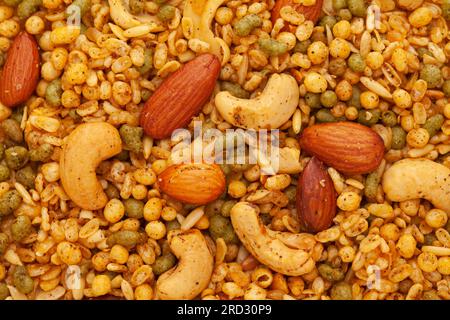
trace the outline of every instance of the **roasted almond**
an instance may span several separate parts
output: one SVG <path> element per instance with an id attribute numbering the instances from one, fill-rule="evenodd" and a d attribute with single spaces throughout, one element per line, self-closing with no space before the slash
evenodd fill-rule
<path id="1" fill-rule="evenodd" d="M 188 204 L 202 205 L 213 201 L 222 195 L 225 190 L 226 181 L 225 176 L 220 167 L 215 164 L 179 164 L 170 166 L 161 173 L 158 178 L 158 186 L 160 190 L 175 199 Z"/>
<path id="2" fill-rule="evenodd" d="M 0 101 L 5 105 L 9 107 L 14 107 L 26 101 L 33 93 L 37 85 L 39 77 L 39 64 L 40 60 L 38 48 L 35 38 L 26 32 L 22 32 L 17 35 L 8 51 L 7 56 L 0 79 Z"/>
<path id="3" fill-rule="evenodd" d="M 331 226 L 332 221 L 336 214 L 336 194 L 333 183 L 327 172 L 325 165 L 314 156 L 308 163 L 303 171 L 297 187 L 296 201 L 297 211 L 300 221 L 309 231 L 318 232 L 326 229 Z"/>
<path id="4" fill-rule="evenodd" d="M 315 156 L 328 165 L 343 173 L 351 175 L 370 173 L 378 167 L 384 156 L 384 143 L 380 136 L 373 130 L 363 125 L 352 122 L 336 122 L 334 123 L 326 123 L 314 125 L 305 129 L 300 138 L 300 145 L 303 150 L 310 154 Z"/>
<path id="5" fill-rule="evenodd" d="M 161 139 L 170 137 L 173 131 L 176 129 L 185 127 L 191 120 L 195 116 L 200 112 L 203 106 L 209 99 L 214 89 L 221 68 L 220 63 L 217 57 L 211 54 L 202 54 L 189 62 L 165 79 L 145 104 L 140 116 L 140 125 L 143 127 L 146 134 L 154 138 Z"/>
<path id="6" fill-rule="evenodd" d="M 281 9 L 286 6 L 290 6 L 294 8 L 297 12 L 303 14 L 306 20 L 311 20 L 315 24 L 318 20 L 320 16 L 323 3 L 323 0 L 316 0 L 315 4 L 310 6 L 306 6 L 301 4 L 295 3 L 295 0 L 277 0 L 271 12 L 271 20 L 274 25 L 276 20 L 281 17 L 280 12 Z"/>

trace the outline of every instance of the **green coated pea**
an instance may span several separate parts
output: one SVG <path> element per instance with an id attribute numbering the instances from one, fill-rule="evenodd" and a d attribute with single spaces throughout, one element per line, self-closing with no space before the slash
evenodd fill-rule
<path id="1" fill-rule="evenodd" d="M 289 50 L 286 44 L 275 40 L 273 39 L 261 39 L 258 41 L 259 47 L 260 47 L 262 51 L 271 56 L 277 56 L 285 53 Z"/>
<path id="2" fill-rule="evenodd" d="M 156 275 L 160 275 L 167 271 L 173 267 L 174 267 L 177 261 L 176 257 L 171 253 L 166 253 L 166 254 L 159 257 L 155 260 L 154 264 L 151 265 L 153 273 Z"/>
<path id="3" fill-rule="evenodd" d="M 343 20 L 350 21 L 352 18 L 352 12 L 348 9 L 345 8 L 338 11 L 338 15 L 339 19 L 337 20 Z"/>
<path id="4" fill-rule="evenodd" d="M 324 27 L 327 26 L 331 29 L 337 22 L 337 19 L 333 16 L 331 16 L 327 15 L 323 17 L 320 22 L 319 25 Z"/>
<path id="5" fill-rule="evenodd" d="M 19 215 L 15 220 L 11 226 L 11 234 L 14 241 L 19 242 L 21 241 L 31 234 L 33 229 L 32 225 L 31 220 L 28 216 L 24 215 Z"/>
<path id="6" fill-rule="evenodd" d="M 318 267 L 318 271 L 321 276 L 326 280 L 333 282 L 339 281 L 343 280 L 345 275 L 343 271 L 337 268 L 332 268 L 330 265 L 326 264 L 320 264 Z"/>
<path id="7" fill-rule="evenodd" d="M 5 152 L 5 147 L 1 142 L 0 145 L 0 160 L 2 160 L 4 156 Z"/>
<path id="8" fill-rule="evenodd" d="M 258 15 L 254 14 L 250 14 L 245 16 L 238 21 L 234 26 L 234 31 L 237 36 L 244 37 L 249 35 L 253 30 L 254 29 L 261 26 L 263 21 L 262 20 Z"/>
<path id="9" fill-rule="evenodd" d="M 337 120 L 337 118 L 331 114 L 330 110 L 326 109 L 320 109 L 315 115 L 317 122 L 321 123 L 336 122 Z"/>
<path id="10" fill-rule="evenodd" d="M 423 47 L 420 47 L 416 49 L 419 57 L 421 59 L 423 59 L 423 57 L 425 54 L 429 56 L 433 56 L 431 52 L 427 49 Z"/>
<path id="11" fill-rule="evenodd" d="M 347 8 L 347 1 L 345 0 L 333 0 L 332 2 L 334 10 L 338 11 L 338 10 L 342 9 Z"/>
<path id="12" fill-rule="evenodd" d="M 407 294 L 410 289 L 414 283 L 411 279 L 407 278 L 409 279 L 407 279 L 400 281 L 399 286 L 399 292 L 404 293 L 402 294 Z"/>
<path id="13" fill-rule="evenodd" d="M 440 83 L 442 79 L 442 74 L 440 68 L 432 64 L 427 64 L 425 65 L 424 65 L 420 72 L 420 79 L 425 80 L 427 83 L 427 87 L 429 88 L 433 88 L 437 87 Z"/>
<path id="14" fill-rule="evenodd" d="M 1 122 L 0 126 L 3 131 L 7 136 L 9 138 L 13 141 L 17 143 L 21 143 L 23 140 L 23 133 L 19 123 L 15 120 L 10 118 L 11 119 L 5 119 L 5 120 Z"/>
<path id="15" fill-rule="evenodd" d="M 160 6 L 159 12 L 158 10 L 157 16 L 160 20 L 164 21 L 168 21 L 172 19 L 175 15 L 175 7 L 170 5 L 165 5 L 161 7 Z"/>
<path id="16" fill-rule="evenodd" d="M 445 80 L 442 86 L 442 90 L 447 98 L 449 98 L 450 96 L 450 80 L 446 80 L 446 82 Z"/>
<path id="17" fill-rule="evenodd" d="M 375 200 L 378 192 L 378 186 L 380 181 L 380 177 L 379 176 L 376 172 L 372 172 L 367 175 L 365 182 L 365 189 L 364 187 L 365 196 L 370 200 Z"/>
<path id="18" fill-rule="evenodd" d="M 142 89 L 141 92 L 141 97 L 144 102 L 148 100 L 150 98 L 151 94 L 150 90 L 146 89 Z"/>
<path id="19" fill-rule="evenodd" d="M 333 108 L 331 107 L 335 106 L 338 101 L 338 100 L 337 96 L 335 92 L 331 90 L 327 90 L 321 94 L 320 101 L 323 106 L 329 108 Z"/>
<path id="20" fill-rule="evenodd" d="M 367 6 L 365 2 L 365 0 L 347 0 L 347 4 L 348 8 L 353 16 L 360 17 L 366 17 L 367 13 Z"/>
<path id="21" fill-rule="evenodd" d="M 330 296 L 332 300 L 352 300 L 352 289 L 351 285 L 345 282 L 340 282 L 335 284 L 334 284 L 330 292 Z"/>
<path id="22" fill-rule="evenodd" d="M 21 168 L 26 165 L 29 159 L 28 151 L 26 148 L 19 146 L 14 146 L 16 147 L 11 147 L 6 150 L 5 153 L 5 159 L 7 166 L 11 169 L 16 170 Z"/>
<path id="23" fill-rule="evenodd" d="M 23 266 L 16 266 L 13 273 L 13 282 L 18 291 L 24 294 L 28 294 L 31 293 L 34 287 L 34 281 L 29 275 L 26 268 Z"/>
<path id="24" fill-rule="evenodd" d="M 167 2 L 167 0 L 154 0 L 155 3 L 159 5 L 161 5 Z"/>
<path id="25" fill-rule="evenodd" d="M 181 226 L 179 222 L 175 219 L 176 220 L 168 221 L 166 224 L 166 232 L 168 233 L 170 231 L 180 229 Z"/>
<path id="26" fill-rule="evenodd" d="M 82 118 L 76 111 L 76 109 L 70 109 L 68 113 L 69 116 L 76 122 L 80 122 Z"/>
<path id="27" fill-rule="evenodd" d="M 145 3 L 143 0 L 130 0 L 129 3 L 130 10 L 132 14 L 136 14 L 134 15 L 140 14 L 144 11 Z"/>
<path id="28" fill-rule="evenodd" d="M 427 130 L 429 134 L 430 138 L 436 135 L 437 132 L 439 131 L 443 124 L 445 119 L 444 119 L 443 115 L 439 114 L 437 114 L 433 116 L 429 118 L 428 118 L 423 126 L 423 128 Z"/>
<path id="29" fill-rule="evenodd" d="M 142 128 L 140 127 L 135 127 L 127 125 L 122 125 L 120 129 L 119 128 L 120 135 L 124 144 L 125 144 L 124 149 L 129 150 L 136 153 L 140 153 L 142 151 L 143 145 L 142 141 L 143 133 L 144 133 Z"/>
<path id="30" fill-rule="evenodd" d="M 123 150 L 118 154 L 114 157 L 114 158 L 120 161 L 128 161 L 129 159 L 129 151 L 127 150 Z"/>
<path id="31" fill-rule="evenodd" d="M 317 109 L 321 107 L 320 98 L 320 94 L 316 93 L 313 93 L 307 92 L 304 97 L 305 101 L 305 102 L 309 107 L 313 109 Z"/>
<path id="32" fill-rule="evenodd" d="M 45 162 L 49 160 L 53 154 L 54 148 L 53 146 L 47 143 L 45 143 L 36 148 L 37 149 L 30 150 L 29 155 L 30 160 L 32 161 L 36 161 Z"/>
<path id="33" fill-rule="evenodd" d="M 396 125 L 397 123 L 397 117 L 395 113 L 394 112 L 389 110 L 390 111 L 384 111 L 382 114 L 382 121 L 384 125 L 388 127 L 392 127 Z"/>
<path id="34" fill-rule="evenodd" d="M 4 165 L 0 164 L 0 182 L 3 182 L 9 179 L 10 177 L 10 171 L 8 167 Z"/>
<path id="35" fill-rule="evenodd" d="M 107 238 L 107 242 L 108 246 L 112 247 L 113 245 L 118 244 L 127 247 L 131 247 L 142 242 L 145 239 L 139 232 L 135 231 L 125 230 L 121 230 L 114 233 Z"/>
<path id="36" fill-rule="evenodd" d="M 329 64 L 328 70 L 330 73 L 331 74 L 337 76 L 343 76 L 347 68 L 347 63 L 345 59 L 339 58 L 334 58 L 336 59 L 332 59 Z"/>
<path id="37" fill-rule="evenodd" d="M 1 196 L 0 197 L 0 217 L 8 215 L 13 213 L 20 205 L 22 201 L 22 199 L 19 193 L 15 190 L 10 190 L 5 193 Z"/>
<path id="38" fill-rule="evenodd" d="M 291 202 L 295 201 L 296 197 L 296 187 L 291 185 L 292 186 L 290 186 L 284 190 L 284 194 L 288 197 L 289 201 Z"/>
<path id="39" fill-rule="evenodd" d="M 26 166 L 16 172 L 16 181 L 20 183 L 29 189 L 33 189 L 35 184 L 36 173 L 35 172 L 31 166 Z"/>
<path id="40" fill-rule="evenodd" d="M 395 126 L 393 127 L 392 128 L 392 139 L 391 148 L 395 150 L 399 150 L 403 149 L 406 143 L 406 133 L 401 126 Z"/>
<path id="41" fill-rule="evenodd" d="M 247 99 L 250 97 L 250 93 L 242 88 L 239 84 L 226 81 L 222 81 L 224 82 L 221 82 L 221 90 L 230 92 L 232 95 L 238 98 Z"/>
<path id="42" fill-rule="evenodd" d="M 437 239 L 434 233 L 429 233 L 424 236 L 424 244 L 427 245 L 433 245 L 433 242 L 437 240 Z"/>
<path id="43" fill-rule="evenodd" d="M 17 10 L 17 16 L 22 20 L 29 18 L 32 15 L 37 11 L 39 10 L 39 6 L 42 4 L 42 0 L 24 0 L 18 5 Z"/>
<path id="44" fill-rule="evenodd" d="M 215 240 L 222 237 L 227 244 L 233 243 L 231 244 L 238 244 L 238 239 L 235 233 L 232 225 L 230 219 L 226 218 L 221 215 L 213 215 L 210 219 L 209 231 L 213 239 Z"/>
<path id="45" fill-rule="evenodd" d="M 61 97 L 63 92 L 60 79 L 55 79 L 48 85 L 46 89 L 45 96 L 47 103 L 51 106 L 56 107 L 60 105 L 61 103 Z"/>
<path id="46" fill-rule="evenodd" d="M 225 217 L 229 217 L 230 215 L 231 210 L 233 207 L 233 206 L 238 202 L 234 200 L 231 200 L 224 202 L 220 209 L 220 214 Z"/>
<path id="47" fill-rule="evenodd" d="M 104 191 L 108 198 L 109 199 L 120 199 L 120 192 L 113 184 L 109 183 L 106 189 Z"/>
<path id="48" fill-rule="evenodd" d="M 352 106 L 358 109 L 361 108 L 360 97 L 361 93 L 361 89 L 357 86 L 352 86 L 352 95 L 351 99 L 347 102 L 348 106 Z"/>
<path id="49" fill-rule="evenodd" d="M 450 0 L 443 0 L 442 3 L 442 15 L 446 20 L 450 20 Z"/>
<path id="50" fill-rule="evenodd" d="M 140 68 L 139 66 L 138 70 L 141 75 L 144 74 L 145 74 L 151 70 L 153 63 L 153 53 L 152 49 L 148 48 L 145 48 L 144 53 L 144 63 Z"/>
<path id="51" fill-rule="evenodd" d="M 310 45 L 311 44 L 311 40 L 309 39 L 302 41 L 297 41 L 295 46 L 293 50 L 295 52 L 297 52 L 305 54 L 307 53 L 307 49 Z"/>
<path id="52" fill-rule="evenodd" d="M 0 285 L 0 300 L 5 300 L 9 295 L 9 290 L 6 284 L 6 283 L 1 282 Z"/>
<path id="53" fill-rule="evenodd" d="M 348 61 L 348 65 L 351 70 L 355 72 L 363 72 L 366 66 L 364 58 L 359 54 L 358 53 L 354 53 L 349 57 Z"/>
<path id="54" fill-rule="evenodd" d="M 133 218 L 139 219 L 143 217 L 144 203 L 141 201 L 132 198 L 128 199 L 127 199 L 123 202 L 125 207 L 125 211 L 128 217 Z"/>
<path id="55" fill-rule="evenodd" d="M 20 4 L 23 0 L 3 0 L 3 2 L 7 5 L 11 7 L 15 7 Z"/>
<path id="56" fill-rule="evenodd" d="M 377 109 L 372 109 L 374 110 L 360 110 L 358 114 L 358 117 L 357 121 L 361 124 L 368 126 L 371 126 L 377 123 L 381 115 L 381 111 Z"/>
<path id="57" fill-rule="evenodd" d="M 0 256 L 2 256 L 5 252 L 9 244 L 9 240 L 7 235 L 5 233 L 1 233 L 0 231 Z"/>

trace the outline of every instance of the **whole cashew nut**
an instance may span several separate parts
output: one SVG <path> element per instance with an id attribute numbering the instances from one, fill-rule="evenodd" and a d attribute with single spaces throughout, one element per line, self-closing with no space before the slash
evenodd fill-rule
<path id="1" fill-rule="evenodd" d="M 388 199 L 399 202 L 414 199 L 423 198 L 429 201 L 436 207 L 450 213 L 450 169 L 443 165 L 427 159 L 403 159 L 395 163 L 384 173 L 382 183 L 383 189 Z"/>
<path id="2" fill-rule="evenodd" d="M 296 110 L 299 100 L 299 88 L 297 82 L 292 76 L 285 74 L 273 74 L 269 79 L 262 93 L 257 97 L 253 99 L 243 99 L 232 96 L 228 91 L 219 92 L 215 97 L 215 104 L 218 111 L 227 122 L 235 126 L 248 129 L 275 129 L 286 123 Z"/>
<path id="3" fill-rule="evenodd" d="M 311 249 L 315 243 L 309 235 L 301 234 L 294 234 L 286 232 L 276 232 L 269 229 L 260 222 L 258 216 L 258 207 L 246 202 L 238 202 L 231 210 L 230 214 L 232 223 L 236 233 L 247 250 L 260 262 L 266 265 L 277 272 L 291 276 L 297 276 L 305 274 L 313 270 L 315 264 L 308 249 Z M 289 245 L 296 242 L 300 243 L 305 242 L 309 245 L 305 246 L 300 246 Z"/>
<path id="4" fill-rule="evenodd" d="M 101 185 L 96 176 L 96 168 L 102 161 L 119 153 L 122 149 L 122 144 L 119 132 L 114 126 L 105 122 L 94 122 L 80 125 L 70 133 L 64 145 L 60 159 L 60 174 L 63 187 L 69 197 L 80 207 L 87 210 L 95 210 L 103 208 L 106 204 L 108 199 Z"/>
<path id="5" fill-rule="evenodd" d="M 195 298 L 208 286 L 213 270 L 213 256 L 210 251 L 204 237 L 200 231 L 196 229 L 192 229 L 181 233 L 177 230 L 170 232 L 168 238 L 170 247 L 175 256 L 179 259 L 178 265 L 162 274 L 158 279 L 156 285 L 156 291 L 159 298 L 163 300 L 186 300 Z"/>
<path id="6" fill-rule="evenodd" d="M 108 0 L 110 8 L 110 15 L 112 20 L 119 26 L 126 29 L 138 26 L 144 23 L 150 23 L 154 29 L 158 27 L 157 19 L 154 17 L 147 14 L 143 14 L 135 16 L 130 13 L 129 10 L 128 0 Z M 164 28 L 161 30 L 160 31 L 164 30 Z"/>

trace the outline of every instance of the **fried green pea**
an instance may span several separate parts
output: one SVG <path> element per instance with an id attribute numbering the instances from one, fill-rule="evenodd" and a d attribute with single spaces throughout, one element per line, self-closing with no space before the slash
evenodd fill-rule
<path id="1" fill-rule="evenodd" d="M 16 172 L 16 181 L 20 183 L 26 187 L 28 189 L 33 189 L 35 184 L 36 173 L 31 166 L 26 166 Z"/>
<path id="2" fill-rule="evenodd" d="M 0 285 L 0 300 L 5 300 L 9 295 L 9 290 L 6 284 L 7 283 L 1 282 Z"/>
<path id="3" fill-rule="evenodd" d="M 24 215 L 19 215 L 15 220 L 11 226 L 11 234 L 14 241 L 19 242 L 20 242 L 32 233 L 33 228 L 32 225 L 31 220 L 28 216 Z"/>
<path id="4" fill-rule="evenodd" d="M 231 210 L 233 207 L 237 202 L 236 200 L 230 200 L 225 202 L 224 202 L 220 209 L 220 214 L 225 217 L 229 217 L 230 215 Z"/>
<path id="5" fill-rule="evenodd" d="M 120 192 L 117 187 L 116 187 L 110 183 L 108 183 L 108 185 L 106 189 L 104 191 L 108 198 L 109 199 L 120 199 Z"/>
<path id="6" fill-rule="evenodd" d="M 21 0 L 3 0 L 3 2 L 7 5 L 11 7 L 16 7 L 18 5 L 23 1 Z"/>
<path id="7" fill-rule="evenodd" d="M 34 287 L 34 281 L 29 275 L 26 268 L 23 266 L 16 266 L 13 272 L 13 283 L 15 287 L 16 287 L 18 291 L 24 294 L 28 294 L 31 293 Z"/>
<path id="8" fill-rule="evenodd" d="M 421 70 L 420 73 L 420 79 L 425 80 L 427 83 L 427 87 L 429 88 L 433 88 L 437 87 L 440 83 L 442 79 L 442 73 L 439 67 L 436 66 L 432 64 L 425 64 Z"/>
<path id="9" fill-rule="evenodd" d="M 347 68 L 347 63 L 345 59 L 339 58 L 335 58 L 331 60 L 329 64 L 328 70 L 330 73 L 331 74 L 337 76 L 343 76 Z"/>
<path id="10" fill-rule="evenodd" d="M 240 19 L 234 26 L 234 31 L 237 36 L 244 37 L 249 35 L 253 30 L 254 29 L 261 26 L 263 22 L 261 18 L 258 15 L 254 14 L 249 14 Z"/>
<path id="11" fill-rule="evenodd" d="M 156 275 L 160 275 L 167 271 L 173 267 L 174 267 L 177 261 L 176 257 L 173 254 L 169 252 L 157 258 L 156 258 L 155 262 L 151 265 L 153 273 Z"/>
<path id="12" fill-rule="evenodd" d="M 131 247 L 142 242 L 144 238 L 140 233 L 136 231 L 124 230 L 120 230 L 110 235 L 107 239 L 107 243 L 109 247 L 111 247 L 116 244 L 118 244 L 127 247 Z"/>
<path id="13" fill-rule="evenodd" d="M 344 9 L 340 9 L 338 12 L 338 20 L 343 20 L 350 21 L 352 18 L 352 13 L 349 9 L 345 8 Z"/>
<path id="14" fill-rule="evenodd" d="M 347 4 L 348 8 L 353 16 L 360 17 L 366 17 L 367 13 L 367 6 L 365 2 L 365 0 L 347 0 Z"/>
<path id="15" fill-rule="evenodd" d="M 335 284 L 334 284 L 330 292 L 330 296 L 332 300 L 352 300 L 352 289 L 351 285 L 345 282 L 340 282 Z"/>
<path id="16" fill-rule="evenodd" d="M 138 68 L 138 70 L 141 75 L 145 74 L 150 71 L 153 65 L 153 53 L 152 49 L 148 48 L 145 48 L 144 53 L 144 64 Z"/>
<path id="17" fill-rule="evenodd" d="M 320 97 L 320 101 L 323 106 L 329 108 L 333 108 L 331 107 L 335 106 L 338 101 L 338 100 L 337 96 L 335 92 L 331 90 L 326 90 L 326 91 L 322 93 Z"/>
<path id="18" fill-rule="evenodd" d="M 336 122 L 338 119 L 334 116 L 332 114 L 330 111 L 331 110 L 326 109 L 322 108 L 324 109 L 320 109 L 315 115 L 317 122 L 320 123 Z"/>
<path id="19" fill-rule="evenodd" d="M 120 135 L 124 144 L 124 149 L 137 153 L 141 153 L 143 146 L 142 138 L 144 133 L 142 128 L 140 127 L 135 127 L 127 125 L 122 125 L 120 129 L 119 128 Z"/>
<path id="20" fill-rule="evenodd" d="M 7 136 L 9 138 L 13 141 L 17 143 L 21 143 L 23 140 L 23 133 L 19 123 L 15 120 L 11 118 L 9 119 L 5 119 L 5 120 L 1 122 L 0 126 L 3 131 Z"/>
<path id="21" fill-rule="evenodd" d="M 320 264 L 318 267 L 318 271 L 321 276 L 326 280 L 333 282 L 335 282 L 343 280 L 345 275 L 343 271 L 337 268 L 334 268 L 329 265 L 324 263 L 325 264 Z"/>
<path id="22" fill-rule="evenodd" d="M 54 148 L 53 146 L 47 143 L 41 144 L 38 148 L 30 150 L 29 155 L 30 160 L 32 161 L 36 161 L 45 162 L 49 160 L 53 154 Z"/>
<path id="23" fill-rule="evenodd" d="M 125 211 L 128 217 L 133 218 L 139 219 L 143 217 L 144 203 L 141 201 L 132 198 L 128 199 L 127 199 L 123 202 L 125 207 Z"/>
<path id="24" fill-rule="evenodd" d="M 161 7 L 160 6 L 159 12 L 158 10 L 157 16 L 160 20 L 164 21 L 168 21 L 172 19 L 175 15 L 175 7 L 170 5 L 165 5 Z"/>
<path id="25" fill-rule="evenodd" d="M 428 118 L 423 126 L 423 128 L 427 130 L 429 134 L 430 138 L 434 136 L 439 131 L 443 124 L 445 119 L 444 118 L 442 114 L 437 114 L 433 116 L 429 118 Z"/>
<path id="26" fill-rule="evenodd" d="M 321 94 L 308 92 L 309 93 L 306 93 L 304 97 L 305 101 L 305 102 L 309 107 L 313 109 L 317 109 L 321 107 L 320 99 L 320 95 Z"/>
<path id="27" fill-rule="evenodd" d="M 392 139 L 391 148 L 395 150 L 398 150 L 403 149 L 406 143 L 406 133 L 401 126 L 395 126 L 393 127 L 392 128 Z"/>
<path id="28" fill-rule="evenodd" d="M 61 81 L 60 79 L 55 79 L 47 86 L 45 94 L 45 98 L 47 102 L 51 106 L 56 107 L 61 105 L 61 97 L 63 92 L 62 88 Z"/>
<path id="29" fill-rule="evenodd" d="M 7 165 L 10 169 L 17 170 L 25 166 L 29 159 L 28 151 L 26 148 L 19 146 L 9 147 L 5 152 L 5 160 Z"/>
<path id="30" fill-rule="evenodd" d="M 0 257 L 4 254 L 9 244 L 9 241 L 8 237 L 5 233 L 1 233 L 0 231 Z"/>
<path id="31" fill-rule="evenodd" d="M 22 201 L 22 199 L 18 191 L 14 190 L 11 190 L 4 193 L 4 194 L 0 196 L 0 216 L 5 216 L 13 213 L 20 205 Z"/>
<path id="32" fill-rule="evenodd" d="M 449 21 L 450 19 L 450 0 L 443 0 L 442 3 L 442 15 L 444 18 L 445 19 Z"/>
<path id="33" fill-rule="evenodd" d="M 42 4 L 42 0 L 24 0 L 18 5 L 17 10 L 17 16 L 22 20 L 29 18 L 32 15 L 39 10 L 39 6 Z"/>
<path id="34" fill-rule="evenodd" d="M 130 0 L 129 3 L 129 5 L 131 13 L 135 15 L 140 14 L 144 11 L 145 4 L 144 0 Z"/>
<path id="35" fill-rule="evenodd" d="M 388 110 L 390 111 L 384 111 L 381 116 L 383 124 L 388 127 L 392 127 L 396 125 L 397 123 L 397 118 L 396 114 L 392 111 Z"/>
<path id="36" fill-rule="evenodd" d="M 210 221 L 209 232 L 213 239 L 215 240 L 222 237 L 227 244 L 238 244 L 238 239 L 235 233 L 232 225 L 230 219 L 225 217 L 221 215 L 215 215 L 211 216 Z"/>
<path id="37" fill-rule="evenodd" d="M 427 245 L 433 245 L 433 242 L 437 240 L 437 239 L 434 233 L 430 233 L 424 236 L 424 244 Z"/>
<path id="38" fill-rule="evenodd" d="M 221 90 L 223 91 L 227 91 L 234 96 L 238 98 L 247 99 L 250 97 L 250 93 L 242 88 L 239 84 L 226 81 L 222 81 L 224 82 L 221 82 Z"/>
<path id="39" fill-rule="evenodd" d="M 377 195 L 379 182 L 380 182 L 380 178 L 378 174 L 376 172 L 372 172 L 367 175 L 365 182 L 365 189 L 364 187 L 365 196 L 370 200 L 375 200 Z"/>
<path id="40" fill-rule="evenodd" d="M 446 80 L 446 82 L 445 80 L 442 86 L 442 90 L 447 98 L 449 98 L 450 96 L 450 80 Z"/>
<path id="41" fill-rule="evenodd" d="M 319 25 L 324 27 L 327 26 L 331 29 L 337 23 L 337 19 L 333 16 L 331 16 L 327 15 L 323 17 L 320 22 Z"/>
<path id="42" fill-rule="evenodd" d="M 310 45 L 311 44 L 311 40 L 309 39 L 302 41 L 297 41 L 295 46 L 293 50 L 295 52 L 297 52 L 305 54 L 307 53 L 307 49 Z"/>
<path id="43" fill-rule="evenodd" d="M 355 53 L 351 54 L 348 60 L 348 65 L 349 67 L 352 71 L 360 73 L 363 72 L 366 66 L 364 58 L 359 54 L 358 53 Z"/>
<path id="44" fill-rule="evenodd" d="M 261 39 L 258 41 L 259 47 L 260 47 L 262 51 L 271 56 L 277 56 L 285 53 L 289 50 L 286 44 L 275 40 L 273 39 Z"/>
<path id="45" fill-rule="evenodd" d="M 345 0 L 333 0 L 332 3 L 334 10 L 338 11 L 338 10 L 342 9 L 347 8 L 347 1 Z"/>
<path id="46" fill-rule="evenodd" d="M 375 109 L 371 110 L 360 110 L 358 114 L 358 120 L 357 118 L 358 123 L 368 126 L 371 126 L 377 123 L 381 115 L 381 111 L 378 109 Z"/>
<path id="47" fill-rule="evenodd" d="M 175 219 L 176 220 L 168 221 L 166 224 L 166 232 L 168 233 L 170 231 L 180 229 L 181 226 L 179 222 Z"/>
<path id="48" fill-rule="evenodd" d="M 10 171 L 8 167 L 4 165 L 0 164 L 0 182 L 2 182 L 8 180 L 10 177 Z"/>

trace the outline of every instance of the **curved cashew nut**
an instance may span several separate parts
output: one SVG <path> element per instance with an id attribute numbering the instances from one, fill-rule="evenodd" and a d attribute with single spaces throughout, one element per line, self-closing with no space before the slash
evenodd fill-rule
<path id="1" fill-rule="evenodd" d="M 302 238 L 308 242 L 308 249 L 312 249 L 310 238 L 303 234 L 296 235 L 285 232 L 276 232 L 269 229 L 260 222 L 258 218 L 258 208 L 247 202 L 238 202 L 231 210 L 231 220 L 236 233 L 247 250 L 259 261 L 274 270 L 285 275 L 296 276 L 302 275 L 313 270 L 315 263 L 310 254 L 304 247 L 300 246 L 289 245 L 290 243 L 301 242 Z"/>
<path id="2" fill-rule="evenodd" d="M 96 176 L 96 168 L 102 161 L 119 153 L 122 148 L 122 144 L 119 132 L 114 126 L 105 122 L 84 123 L 70 133 L 64 145 L 60 159 L 60 174 L 63 187 L 70 198 L 80 207 L 87 210 L 95 210 L 103 208 L 106 204 L 108 199 L 101 185 Z"/>
<path id="3" fill-rule="evenodd" d="M 450 169 L 443 165 L 427 159 L 403 159 L 395 163 L 384 173 L 382 183 L 385 194 L 390 200 L 399 202 L 414 199 L 423 198 L 429 201 L 436 207 L 450 213 Z"/>
<path id="4" fill-rule="evenodd" d="M 156 285 L 156 290 L 160 299 L 165 300 L 186 300 L 195 298 L 208 286 L 213 270 L 213 256 L 210 251 L 204 237 L 200 231 L 196 229 L 192 229 L 182 233 L 176 230 L 169 233 L 169 244 L 172 251 L 179 260 L 178 265 L 162 274 L 158 279 Z"/>
<path id="5" fill-rule="evenodd" d="M 261 95 L 253 99 L 243 99 L 232 96 L 228 91 L 222 91 L 215 96 L 215 104 L 218 111 L 226 121 L 235 126 L 248 129 L 275 129 L 286 123 L 296 110 L 299 100 L 299 90 L 297 82 L 292 76 L 285 74 L 273 74 L 269 80 Z"/>
<path id="6" fill-rule="evenodd" d="M 132 15 L 129 10 L 128 0 L 108 0 L 110 8 L 110 15 L 113 21 L 119 26 L 126 29 L 138 26 L 145 22 L 149 23 L 154 24 L 153 28 L 157 26 L 157 19 L 151 16 L 146 14 L 142 14 L 137 16 Z"/>

